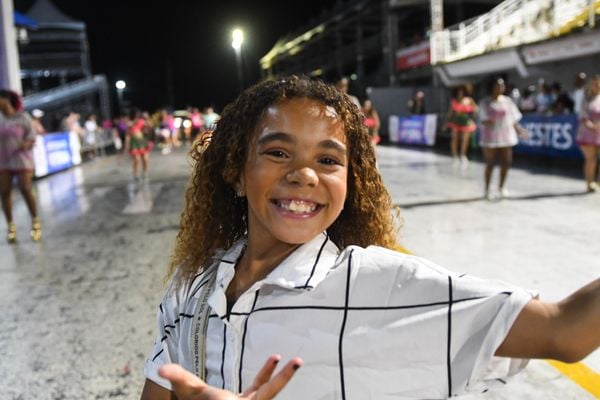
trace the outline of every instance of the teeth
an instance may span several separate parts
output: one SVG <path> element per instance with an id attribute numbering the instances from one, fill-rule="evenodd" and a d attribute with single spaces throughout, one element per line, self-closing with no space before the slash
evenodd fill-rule
<path id="1" fill-rule="evenodd" d="M 314 211 L 317 207 L 316 203 L 300 201 L 296 200 L 290 201 L 278 201 L 280 207 L 289 211 L 296 213 L 308 213 Z"/>

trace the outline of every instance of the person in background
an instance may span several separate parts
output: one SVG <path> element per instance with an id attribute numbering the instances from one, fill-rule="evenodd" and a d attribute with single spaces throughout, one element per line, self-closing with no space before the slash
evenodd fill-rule
<path id="1" fill-rule="evenodd" d="M 85 152 L 89 160 L 94 160 L 96 156 L 97 138 L 98 127 L 95 114 L 90 114 L 86 120 L 84 124 L 84 136 Z"/>
<path id="2" fill-rule="evenodd" d="M 489 88 L 489 96 L 482 100 L 479 107 L 479 117 L 481 124 L 480 144 L 482 148 L 485 161 L 484 184 L 484 195 L 486 199 L 491 199 L 491 194 L 489 189 L 492 173 L 496 163 L 500 163 L 500 175 L 498 189 L 499 195 L 502 199 L 508 197 L 508 192 L 505 186 L 507 176 L 512 160 L 512 149 L 518 142 L 518 135 L 524 133 L 518 123 L 522 116 L 517 107 L 509 97 L 504 95 L 505 88 L 504 79 L 499 78 L 491 81 Z"/>
<path id="3" fill-rule="evenodd" d="M 61 125 L 61 131 L 66 132 L 71 132 L 77 135 L 78 139 L 85 133 L 80 123 L 80 114 L 73 112 L 69 112 L 69 114 L 62 120 Z"/>
<path id="4" fill-rule="evenodd" d="M 46 133 L 46 131 L 41 121 L 42 117 L 46 114 L 41 110 L 39 109 L 35 109 L 31 111 L 32 119 L 32 125 L 34 130 L 38 135 L 42 135 Z"/>
<path id="5" fill-rule="evenodd" d="M 596 75 L 590 81 L 586 89 L 586 94 L 579 115 L 579 123 L 577 137 L 577 141 L 584 156 L 584 175 L 586 182 L 588 192 L 594 192 L 598 190 L 598 184 L 596 183 L 597 167 L 597 160 L 600 153 L 600 75 Z"/>
<path id="6" fill-rule="evenodd" d="M 554 81 L 551 86 L 553 99 L 555 98 L 554 102 L 551 108 L 551 113 L 554 115 L 561 115 L 573 113 L 574 103 L 569 94 L 565 91 L 564 91 L 560 82 Z"/>
<path id="7" fill-rule="evenodd" d="M 161 109 L 159 112 L 158 122 L 159 138 L 161 150 L 161 154 L 166 155 L 171 152 L 173 147 L 171 126 L 172 122 L 170 115 L 166 109 Z"/>
<path id="8" fill-rule="evenodd" d="M 12 91 L 2 89 L 0 93 L 0 194 L 3 211 L 8 226 L 7 239 L 9 243 L 15 243 L 17 239 L 16 232 L 16 226 L 13 220 L 11 191 L 13 178 L 17 178 L 18 186 L 26 204 L 32 220 L 30 236 L 33 241 L 39 241 L 42 236 L 42 231 L 32 184 L 34 169 L 33 147 L 36 138 L 31 119 L 28 114 L 23 112 L 21 99 L 19 95 Z"/>
<path id="9" fill-rule="evenodd" d="M 532 113 L 536 112 L 537 108 L 536 100 L 535 87 L 533 84 L 523 89 L 522 95 L 520 99 L 519 108 L 523 114 Z"/>
<path id="10" fill-rule="evenodd" d="M 550 112 L 555 99 L 552 94 L 551 86 L 548 84 L 541 81 L 538 87 L 538 92 L 536 95 L 536 103 L 537 107 L 536 112 L 540 114 L 545 114 Z"/>
<path id="11" fill-rule="evenodd" d="M 451 144 L 450 142 L 451 151 L 455 164 L 460 163 L 464 165 L 468 165 L 468 159 L 466 155 L 471 135 L 476 130 L 477 126 L 474 119 L 477 112 L 477 105 L 471 96 L 471 90 L 470 85 L 459 85 L 453 89 L 453 98 L 451 99 L 449 112 L 446 118 L 447 122 L 446 125 L 451 131 Z"/>
<path id="12" fill-rule="evenodd" d="M 132 167 L 134 180 L 139 180 L 139 164 L 142 163 L 142 177 L 146 179 L 148 178 L 149 154 L 153 147 L 153 142 L 148 140 L 148 139 L 144 134 L 146 121 L 140 114 L 131 119 L 134 121 L 132 126 L 128 129 L 125 141 L 125 147 L 132 158 Z"/>
<path id="13" fill-rule="evenodd" d="M 220 118 L 220 115 L 214 111 L 213 107 L 209 106 L 204 109 L 204 111 L 202 115 L 204 128 L 205 129 L 209 130 L 213 130 L 216 128 L 216 124 Z"/>
<path id="14" fill-rule="evenodd" d="M 204 125 L 204 120 L 198 108 L 195 107 L 191 109 L 190 118 L 192 125 L 192 140 L 194 140 L 203 129 Z"/>
<path id="15" fill-rule="evenodd" d="M 335 87 L 341 92 L 348 96 L 354 105 L 355 104 L 360 110 L 362 107 L 359 100 L 356 96 L 355 96 L 349 93 L 349 81 L 346 77 L 342 77 L 335 82 Z"/>
<path id="16" fill-rule="evenodd" d="M 131 122 L 128 115 L 121 115 L 116 121 L 115 125 L 117 129 L 118 134 L 122 144 L 124 144 L 126 139 L 127 131 Z M 121 152 L 125 151 L 125 146 L 123 145 L 121 149 Z"/>
<path id="17" fill-rule="evenodd" d="M 380 142 L 379 130 L 381 125 L 379 116 L 377 112 L 374 108 L 371 100 L 368 99 L 363 102 L 362 111 L 364 115 L 364 123 L 368 130 L 372 145 L 375 146 Z"/>
<path id="18" fill-rule="evenodd" d="M 426 114 L 425 95 L 424 91 L 418 90 L 414 95 L 412 99 L 408 101 L 409 114 L 413 115 L 422 115 Z"/>
<path id="19" fill-rule="evenodd" d="M 575 88 L 572 93 L 571 96 L 574 102 L 574 106 L 573 110 L 575 114 L 580 114 L 585 97 L 585 88 L 587 76 L 584 72 L 581 72 L 576 75 L 574 83 Z"/>

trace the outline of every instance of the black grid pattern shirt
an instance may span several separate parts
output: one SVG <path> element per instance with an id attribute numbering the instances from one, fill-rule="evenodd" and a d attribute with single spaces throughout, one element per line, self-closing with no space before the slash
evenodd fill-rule
<path id="1" fill-rule="evenodd" d="M 263 280 L 256 283 L 241 296 L 227 316 L 225 290 L 234 275 L 235 263 L 244 246 L 243 240 L 219 257 L 215 289 L 208 299 L 211 310 L 208 327 L 206 356 L 207 382 L 212 385 L 241 393 L 249 385 L 270 354 L 281 354 L 284 361 L 299 355 L 304 361 L 304 365 L 277 398 L 284 399 L 440 399 L 470 391 L 483 391 L 491 384 L 501 383 L 525 366 L 526 360 L 493 357 L 522 308 L 532 297 L 527 291 L 503 283 L 454 274 L 420 258 L 373 246 L 366 248 L 351 246 L 341 251 L 323 233 L 297 249 Z M 176 291 L 169 290 L 158 310 L 158 337 L 145 367 L 146 377 L 169 390 L 171 384 L 157 375 L 158 368 L 165 363 L 177 363 L 192 372 L 192 352 L 190 348 L 191 320 L 207 278 L 202 273 L 188 286 Z"/>

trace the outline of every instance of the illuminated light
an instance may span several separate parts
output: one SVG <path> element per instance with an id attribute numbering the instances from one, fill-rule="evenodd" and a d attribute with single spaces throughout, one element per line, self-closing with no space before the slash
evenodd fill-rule
<path id="1" fill-rule="evenodd" d="M 323 74 L 323 73 L 322 69 L 318 69 L 314 70 L 309 74 L 314 77 L 315 76 L 319 76 Z"/>
<path id="2" fill-rule="evenodd" d="M 352 80 L 356 80 L 357 78 L 357 74 L 354 73 L 350 75 L 350 79 Z"/>
<path id="3" fill-rule="evenodd" d="M 123 90 L 126 86 L 126 82 L 122 80 L 118 80 L 115 84 L 115 87 L 120 90 Z"/>
<path id="4" fill-rule="evenodd" d="M 183 123 L 183 127 L 185 128 L 189 128 L 193 125 L 192 124 L 190 120 L 184 120 Z"/>
<path id="5" fill-rule="evenodd" d="M 244 34 L 242 30 L 238 28 L 237 28 L 232 31 L 232 41 L 231 45 L 235 50 L 239 50 L 241 47 L 244 41 Z"/>
<path id="6" fill-rule="evenodd" d="M 174 127 L 178 129 L 179 128 L 181 127 L 182 123 L 182 119 L 178 117 L 179 118 L 175 118 L 173 123 Z"/>

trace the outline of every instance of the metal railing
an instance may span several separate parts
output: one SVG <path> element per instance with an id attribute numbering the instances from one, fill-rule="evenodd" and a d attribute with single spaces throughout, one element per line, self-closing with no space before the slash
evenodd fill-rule
<path id="1" fill-rule="evenodd" d="M 506 0 L 487 13 L 463 22 L 439 32 L 432 32 L 431 49 L 432 64 L 451 62 L 482 54 L 487 52 L 547 39 L 565 34 L 574 28 L 588 23 L 593 26 L 596 14 L 600 14 L 600 0 Z"/>

